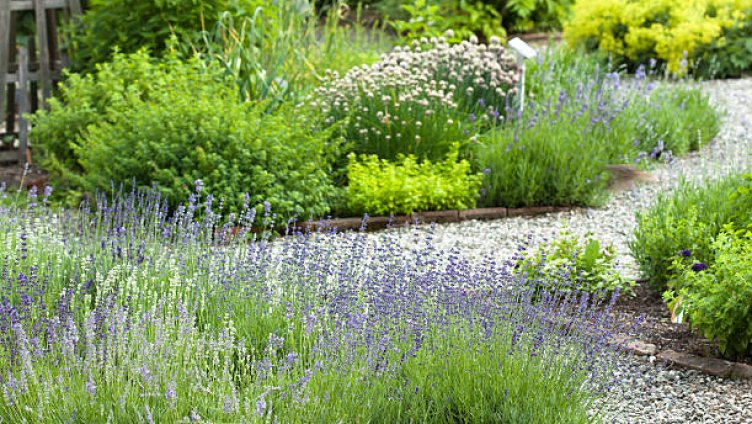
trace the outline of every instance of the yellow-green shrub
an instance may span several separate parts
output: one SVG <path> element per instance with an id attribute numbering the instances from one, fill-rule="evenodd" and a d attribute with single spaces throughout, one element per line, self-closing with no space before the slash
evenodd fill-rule
<path id="1" fill-rule="evenodd" d="M 574 7 L 572 18 L 564 27 L 564 38 L 573 45 L 583 45 L 589 49 L 597 49 L 613 55 L 618 59 L 631 63 L 645 63 L 652 58 L 664 61 L 670 73 L 685 74 L 688 65 L 700 58 L 695 55 L 699 47 L 707 46 L 714 42 L 723 45 L 728 31 L 745 25 L 752 16 L 752 0 L 697 0 L 689 1 L 661 0 L 578 0 Z"/>
<path id="2" fill-rule="evenodd" d="M 475 207 L 482 180 L 482 175 L 471 171 L 471 164 L 465 160 L 459 160 L 458 147 L 456 144 L 444 161 L 431 162 L 426 160 L 419 163 L 414 155 L 399 155 L 396 161 L 388 161 L 375 155 L 360 155 L 350 154 L 347 174 L 349 182 L 345 195 L 348 208 L 352 213 L 359 214 L 367 213 L 376 215 L 393 214 L 409 214 L 415 212 L 438 210 L 467 209 Z"/>

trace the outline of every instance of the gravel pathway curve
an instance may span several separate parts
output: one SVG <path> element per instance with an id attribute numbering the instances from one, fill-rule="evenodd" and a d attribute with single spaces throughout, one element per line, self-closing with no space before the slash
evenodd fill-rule
<path id="1" fill-rule="evenodd" d="M 509 257 L 520 244 L 532 238 L 533 243 L 552 240 L 564 229 L 583 236 L 589 232 L 602 241 L 613 245 L 618 253 L 620 271 L 624 276 L 635 278 L 639 275 L 627 244 L 635 228 L 635 211 L 647 209 L 655 200 L 658 193 L 671 191 L 681 179 L 710 179 L 752 168 L 752 79 L 705 82 L 702 86 L 725 113 L 724 124 L 718 137 L 700 152 L 674 160 L 671 164 L 658 166 L 653 172 L 659 181 L 641 185 L 612 197 L 607 206 L 600 209 L 586 209 L 527 218 L 513 218 L 491 221 L 467 221 L 462 223 L 437 225 L 432 238 L 439 247 L 445 249 L 457 247 L 462 254 L 475 258 L 490 252 L 501 258 Z M 752 382 L 731 380 L 705 376 L 692 371 L 675 370 L 636 358 L 640 372 L 625 375 L 626 385 L 618 389 L 609 396 L 604 406 L 605 422 L 626 423 L 752 423 Z"/>
<path id="2" fill-rule="evenodd" d="M 613 196 L 606 207 L 598 209 L 585 209 L 561 213 L 554 213 L 530 218 L 520 217 L 489 221 L 467 221 L 455 224 L 437 225 L 434 239 L 439 246 L 445 249 L 457 247 L 466 254 L 474 256 L 480 253 L 494 253 L 506 258 L 531 235 L 534 243 L 555 239 L 563 229 L 582 236 L 590 232 L 601 240 L 614 246 L 619 256 L 619 267 L 625 277 L 637 277 L 636 265 L 630 254 L 627 242 L 635 227 L 634 211 L 648 209 L 660 192 L 667 193 L 675 187 L 680 179 L 714 178 L 743 169 L 749 169 L 752 162 L 752 79 L 725 81 L 712 81 L 702 85 L 714 101 L 726 113 L 725 122 L 717 139 L 703 148 L 701 153 L 695 152 L 685 157 L 674 160 L 671 164 L 658 166 L 652 173 L 659 179 L 656 183 L 642 184 Z"/>

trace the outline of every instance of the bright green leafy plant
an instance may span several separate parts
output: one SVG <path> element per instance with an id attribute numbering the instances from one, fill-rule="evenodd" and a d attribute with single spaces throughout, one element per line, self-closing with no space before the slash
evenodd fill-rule
<path id="1" fill-rule="evenodd" d="M 532 280 L 541 281 L 556 285 L 565 280 L 571 285 L 570 290 L 584 291 L 594 293 L 602 291 L 611 292 L 618 290 L 623 293 L 629 292 L 634 284 L 621 277 L 615 267 L 616 255 L 612 246 L 602 246 L 599 240 L 588 234 L 586 239 L 582 241 L 574 234 L 566 232 L 548 246 L 541 246 L 531 255 L 519 260 L 517 264 L 517 272 Z"/>
<path id="2" fill-rule="evenodd" d="M 746 356 L 752 346 L 752 260 L 752 228 L 735 230 L 733 224 L 727 224 L 711 244 L 712 254 L 712 262 L 708 264 L 694 260 L 692 252 L 688 251 L 674 260 L 674 267 L 681 270 L 670 290 L 664 294 L 670 305 L 674 305 L 689 318 L 690 324 L 701 331 L 709 340 L 718 340 L 721 353 L 729 357 Z"/>
<path id="3" fill-rule="evenodd" d="M 742 184 L 742 180 L 736 175 L 701 186 L 684 182 L 673 195 L 660 195 L 652 208 L 646 212 L 637 212 L 637 226 L 630 247 L 643 275 L 658 289 L 664 290 L 677 272 L 671 265 L 679 252 L 686 250 L 691 251 L 693 259 L 698 262 L 710 263 L 713 258 L 712 241 L 726 224 L 735 221 L 746 226 L 743 214 L 752 208 L 752 196 L 744 196 L 734 195 Z"/>
<path id="4" fill-rule="evenodd" d="M 121 0 L 91 0 L 80 22 L 73 30 L 72 56 L 74 67 L 79 70 L 93 70 L 96 64 L 110 61 L 114 47 L 125 53 L 133 53 L 144 48 L 157 55 L 165 50 L 171 37 L 175 37 L 180 43 L 189 43 L 207 24 L 209 28 L 224 11 L 237 16 L 251 14 L 255 8 L 264 2 L 259 0 Z"/>
<path id="5" fill-rule="evenodd" d="M 348 208 L 355 213 L 368 213 L 373 215 L 406 214 L 422 211 L 474 208 L 482 179 L 481 175 L 472 173 L 469 161 L 458 159 L 457 149 L 451 152 L 446 160 L 433 163 L 427 160 L 419 163 L 413 155 L 399 157 L 396 163 L 381 159 L 374 155 L 357 157 L 351 153 L 347 174 L 349 182 L 345 192 Z"/>
<path id="6" fill-rule="evenodd" d="M 488 3 L 497 8 L 501 11 L 506 27 L 513 31 L 524 32 L 535 30 L 543 30 L 560 29 L 562 25 L 569 17 L 571 8 L 575 1 L 573 0 L 488 0 Z"/>

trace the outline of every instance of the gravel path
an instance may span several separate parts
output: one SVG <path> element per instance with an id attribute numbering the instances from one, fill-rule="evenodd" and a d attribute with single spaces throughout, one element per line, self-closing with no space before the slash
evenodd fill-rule
<path id="1" fill-rule="evenodd" d="M 590 209 L 526 218 L 514 218 L 492 221 L 469 221 L 456 224 L 437 225 L 433 237 L 438 246 L 445 249 L 456 247 L 465 255 L 477 257 L 485 253 L 492 253 L 502 258 L 510 256 L 517 247 L 531 236 L 533 243 L 554 239 L 563 229 L 582 236 L 590 232 L 601 241 L 612 244 L 618 253 L 620 272 L 627 277 L 638 277 L 637 270 L 627 244 L 635 228 L 635 211 L 647 209 L 654 201 L 659 192 L 668 193 L 675 187 L 680 179 L 710 179 L 752 168 L 752 79 L 704 82 L 703 87 L 726 114 L 720 135 L 700 153 L 695 153 L 658 167 L 653 172 L 658 179 L 656 183 L 644 184 L 612 197 L 607 206 L 601 209 Z M 752 381 L 741 382 L 705 376 L 692 371 L 675 370 L 642 361 L 639 367 L 640 372 L 624 376 L 627 384 L 611 394 L 604 407 L 605 422 L 628 423 L 752 423 Z"/>

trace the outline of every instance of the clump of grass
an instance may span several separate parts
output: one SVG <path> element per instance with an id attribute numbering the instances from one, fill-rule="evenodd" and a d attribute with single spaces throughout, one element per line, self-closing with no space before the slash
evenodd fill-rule
<path id="1" fill-rule="evenodd" d="M 344 15 L 347 6 L 341 1 L 335 1 L 326 10 L 326 16 L 320 17 L 312 3 L 305 0 L 262 4 L 247 15 L 239 15 L 228 12 L 222 14 L 211 30 L 203 32 L 200 41 L 193 46 L 194 50 L 210 63 L 219 62 L 228 75 L 238 83 L 242 100 L 272 99 L 276 101 L 301 101 L 320 81 L 325 69 L 341 71 L 366 63 L 374 62 L 391 47 L 389 37 L 377 28 L 366 29 L 360 18 L 362 9 L 358 8 L 354 21 L 346 21 Z"/>
<path id="2" fill-rule="evenodd" d="M 31 198 L 27 208 L 12 205 L 0 212 L 0 245 L 3 270 L 0 297 L 0 391 L 0 418 L 10 422 L 87 421 L 250 421 L 254 422 L 429 421 L 590 422 L 588 410 L 604 385 L 608 385 L 616 351 L 606 341 L 617 328 L 610 318 L 610 304 L 602 297 L 539 288 L 535 282 L 514 277 L 507 265 L 490 257 L 474 265 L 432 247 L 429 240 L 415 244 L 390 236 L 374 238 L 361 233 L 298 233 L 274 242 L 249 232 L 256 215 L 250 206 L 223 224 L 207 194 L 199 190 L 171 215 L 157 191 L 122 192 L 109 202 L 105 196 L 73 213 L 49 208 L 46 196 Z M 269 223 L 275 218 L 269 209 L 260 221 Z"/>

